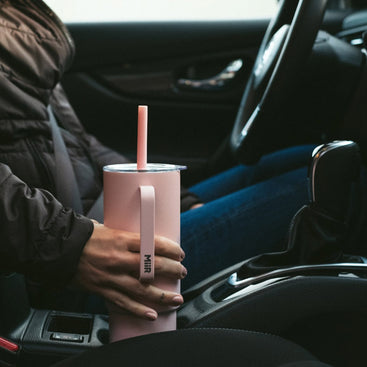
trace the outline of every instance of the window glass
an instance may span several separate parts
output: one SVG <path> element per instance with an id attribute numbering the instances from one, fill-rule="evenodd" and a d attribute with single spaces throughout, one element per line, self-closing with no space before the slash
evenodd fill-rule
<path id="1" fill-rule="evenodd" d="M 276 12 L 278 1 L 275 0 L 192 0 L 98 0 L 44 0 L 59 16 L 65 22 L 101 22 L 124 21 L 169 21 L 212 20 L 231 20 L 265 18 L 269 18 Z"/>

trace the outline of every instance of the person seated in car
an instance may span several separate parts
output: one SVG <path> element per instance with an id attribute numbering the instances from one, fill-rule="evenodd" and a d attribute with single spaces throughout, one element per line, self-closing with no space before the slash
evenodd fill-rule
<path id="1" fill-rule="evenodd" d="M 138 265 L 139 236 L 134 233 L 111 229 L 84 216 L 102 191 L 102 166 L 127 161 L 122 155 L 102 145 L 96 138 L 85 131 L 69 103 L 60 83 L 63 73 L 70 67 L 74 54 L 74 44 L 66 28 L 54 13 L 40 0 L 0 0 L 0 91 L 0 211 L 1 225 L 0 268 L 2 272 L 19 272 L 42 284 L 60 287 L 73 283 L 88 291 L 96 293 L 138 316 L 153 320 L 157 317 L 156 311 L 142 303 L 141 298 L 154 304 L 162 301 L 162 290 L 150 285 L 140 283 L 136 276 Z M 184 289 L 226 267 L 258 253 L 280 249 L 291 218 L 298 208 L 307 201 L 306 167 L 312 147 L 306 146 L 284 150 L 264 157 L 256 166 L 250 167 L 240 165 L 196 185 L 182 193 L 181 246 L 165 238 L 156 237 L 156 273 L 180 279 L 186 278 L 183 282 Z M 76 175 L 83 206 L 83 214 L 66 207 L 57 199 L 55 187 L 55 163 L 47 107 L 50 103 L 56 116 Z M 175 306 L 182 304 L 184 298 L 179 294 L 164 292 L 163 303 Z"/>

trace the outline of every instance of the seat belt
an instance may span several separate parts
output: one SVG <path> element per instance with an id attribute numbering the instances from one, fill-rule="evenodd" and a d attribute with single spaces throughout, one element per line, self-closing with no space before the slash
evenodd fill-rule
<path id="1" fill-rule="evenodd" d="M 55 164 L 56 168 L 55 172 L 56 190 L 57 194 L 64 206 L 71 207 L 79 214 L 83 214 L 83 209 L 79 190 L 76 179 L 74 170 L 71 163 L 70 157 L 68 153 L 57 122 L 50 105 L 46 108 L 48 109 L 54 147 Z M 101 223 L 103 223 L 103 190 L 102 192 L 92 206 L 86 216 L 96 220 Z"/>
<path id="2" fill-rule="evenodd" d="M 97 220 L 99 223 L 103 223 L 104 219 L 104 215 L 103 210 L 104 206 L 103 197 L 103 190 L 89 211 L 86 216 L 89 218 Z"/>
<path id="3" fill-rule="evenodd" d="M 77 214 L 83 214 L 83 208 L 80 193 L 72 164 L 58 125 L 50 105 L 47 108 L 48 111 L 54 148 L 55 168 L 54 174 L 56 190 L 57 195 L 63 206 L 72 208 Z M 78 292 L 71 289 L 67 289 L 59 294 L 59 290 L 56 296 L 56 299 L 63 295 L 66 300 L 65 306 L 81 312 L 85 309 L 87 294 Z M 35 282 L 27 279 L 27 287 L 33 298 L 42 306 L 43 300 L 48 299 L 55 299 L 55 294 L 52 289 L 43 287 L 39 282 Z M 103 219 L 103 200 L 101 203 L 100 196 L 92 207 L 95 211 L 99 207 Z"/>
<path id="4" fill-rule="evenodd" d="M 50 105 L 47 108 L 49 115 L 49 119 L 51 127 L 54 147 L 55 167 L 55 182 L 57 195 L 64 206 L 72 208 L 79 214 L 83 214 L 83 209 L 80 194 L 75 175 L 65 144 L 60 132 L 57 122 Z"/>

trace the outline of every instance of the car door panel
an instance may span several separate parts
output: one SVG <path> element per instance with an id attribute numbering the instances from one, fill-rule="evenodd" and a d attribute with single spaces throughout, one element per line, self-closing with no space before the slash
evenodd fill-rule
<path id="1" fill-rule="evenodd" d="M 269 20 L 245 20 L 241 21 L 199 22 L 102 23 L 69 24 L 68 26 L 75 41 L 77 51 L 73 68 L 65 75 L 64 86 L 77 113 L 89 131 L 99 137 L 101 141 L 135 160 L 137 104 L 149 104 L 149 144 L 148 149 L 150 161 L 161 161 L 194 165 L 203 163 L 215 152 L 232 127 L 246 80 L 253 64 L 256 53 L 267 26 Z M 221 88 L 208 89 L 186 88 L 179 84 L 178 80 L 209 80 L 219 74 L 234 60 L 241 60 L 243 66 L 233 79 Z M 343 17 L 334 15 L 326 18 L 325 28 L 335 29 Z"/>
<path id="2" fill-rule="evenodd" d="M 74 66 L 65 77 L 64 86 L 76 111 L 90 132 L 98 136 L 103 142 L 133 158 L 136 144 L 136 116 L 138 104 L 149 104 L 149 156 L 151 160 L 198 162 L 203 161 L 214 152 L 231 128 L 247 75 L 251 69 L 254 57 L 267 25 L 267 21 L 249 21 L 245 22 L 161 23 L 76 24 L 68 26 L 76 43 L 77 51 Z M 243 65 L 237 76 L 225 87 L 211 91 L 191 90 L 177 86 L 177 80 L 182 79 L 198 80 L 211 78 L 221 72 L 232 60 L 242 59 Z"/>

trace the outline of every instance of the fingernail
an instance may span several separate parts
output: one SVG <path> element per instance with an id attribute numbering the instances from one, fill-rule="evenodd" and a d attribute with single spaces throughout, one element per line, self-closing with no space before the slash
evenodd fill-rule
<path id="1" fill-rule="evenodd" d="M 182 250 L 181 256 L 181 260 L 184 260 L 185 256 L 185 254 Z"/>
<path id="2" fill-rule="evenodd" d="M 188 269 L 184 268 L 181 274 L 182 278 L 185 278 L 187 275 L 187 270 Z"/>
<path id="3" fill-rule="evenodd" d="M 172 298 L 172 303 L 175 305 L 179 305 L 183 304 L 183 297 L 179 295 L 176 296 Z"/>
<path id="4" fill-rule="evenodd" d="M 158 316 L 155 312 L 149 311 L 145 313 L 145 315 L 148 320 L 152 320 L 152 321 L 156 320 Z"/>

